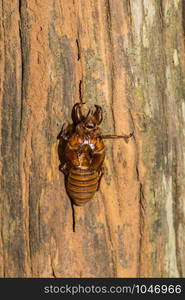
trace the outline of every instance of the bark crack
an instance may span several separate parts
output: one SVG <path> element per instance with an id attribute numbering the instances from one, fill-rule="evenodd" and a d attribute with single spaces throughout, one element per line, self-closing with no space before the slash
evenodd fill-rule
<path id="1" fill-rule="evenodd" d="M 55 278 L 57 278 L 57 276 L 54 269 L 53 260 L 52 256 L 51 254 L 50 259 L 51 271 L 51 275 Z"/>
<path id="2" fill-rule="evenodd" d="M 32 252 L 30 240 L 31 234 L 31 229 L 32 231 L 31 227 L 30 212 L 30 201 L 31 203 L 30 197 L 31 199 L 30 192 L 30 184 L 31 186 L 30 181 L 30 176 L 28 180 L 29 184 L 29 189 L 28 187 L 29 192 L 29 196 L 28 201 L 29 201 L 28 205 L 29 209 L 29 216 L 28 231 L 29 231 L 28 238 L 29 255 L 30 259 L 30 268 L 32 276 L 33 276 L 33 272 L 32 259 Z"/>
<path id="3" fill-rule="evenodd" d="M 80 47 L 79 43 L 79 39 L 80 38 L 76 39 L 77 49 L 77 60 L 80 64 L 80 68 L 79 73 L 80 73 L 80 77 L 78 85 L 78 90 L 80 103 L 83 103 L 82 87 L 82 80 L 83 76 L 82 72 L 81 57 Z"/>
<path id="4" fill-rule="evenodd" d="M 77 37 L 76 41 L 77 49 L 77 60 L 79 61 L 81 57 L 80 48 L 79 40 Z"/>
<path id="5" fill-rule="evenodd" d="M 110 242 L 112 255 L 111 257 L 112 261 L 112 273 L 113 271 L 112 277 L 116 278 L 117 276 L 117 272 L 116 267 L 117 265 L 116 260 L 117 262 L 116 254 L 114 249 L 114 247 L 115 249 L 114 244 L 112 240 L 112 236 L 109 222 L 107 216 L 105 205 L 104 201 L 103 200 L 103 204 L 105 212 L 104 214 L 105 216 L 105 220 L 106 224 L 105 224 L 107 229 L 109 241 Z M 102 199 L 104 199 L 103 195 L 102 195 Z M 99 192 L 102 194 L 101 191 Z"/>
<path id="6" fill-rule="evenodd" d="M 80 66 L 80 72 L 79 70 L 80 76 L 80 77 L 78 85 L 78 90 L 80 103 L 83 103 L 82 87 L 82 80 L 83 76 L 82 72 L 81 57 L 80 49 L 79 44 L 79 39 L 76 39 L 77 49 L 77 60 L 80 64 L 81 68 Z"/>
<path id="7" fill-rule="evenodd" d="M 20 83 L 20 138 L 25 140 L 25 144 L 26 142 L 23 127 L 24 122 L 23 117 L 24 119 L 24 99 L 25 95 L 26 75 L 26 69 L 27 61 L 26 52 L 27 40 L 25 40 L 26 34 L 24 27 L 25 13 L 26 13 L 25 8 L 25 4 L 23 0 L 19 0 L 18 2 L 19 20 L 19 30 L 20 52 L 20 61 L 21 59 L 20 68 L 20 72 L 21 76 Z M 26 157 L 26 151 L 24 154 L 24 159 L 20 159 L 23 161 L 23 171 L 22 176 L 24 176 L 25 180 L 25 182 L 28 182 L 28 188 L 27 186 L 28 195 L 28 199 L 25 192 L 25 200 L 27 206 L 28 204 L 28 210 L 24 224 L 24 225 L 26 229 L 25 230 L 27 236 L 26 241 L 27 263 L 29 272 L 33 275 L 32 249 L 31 240 L 31 234 L 30 213 L 30 179 L 28 170 L 27 170 L 25 165 Z M 24 202 L 24 197 L 23 200 Z"/>
<path id="8" fill-rule="evenodd" d="M 3 256 L 2 268 L 3 276 L 6 277 L 5 262 L 5 257 L 4 240 L 3 227 L 3 223 L 4 217 L 3 219 L 4 213 L 4 202 L 2 199 L 1 206 L 1 228 L 0 232 L 2 244 L 2 258 Z M 2 51 L 4 55 L 3 56 L 5 57 L 6 48 L 5 43 L 6 39 L 5 38 L 5 31 L 4 14 L 4 5 L 2 0 L 2 19 L 1 23 L 3 31 L 3 42 L 4 40 L 3 47 L 3 51 Z M 4 90 L 3 87 L 3 77 L 1 83 L 2 87 L 2 91 Z M 3 70 L 4 68 L 4 59 L 2 64 L 2 61 L 1 63 L 3 66 Z"/>
<path id="9" fill-rule="evenodd" d="M 138 258 L 138 262 L 137 271 L 138 275 L 136 276 L 140 277 L 141 275 L 142 254 L 142 248 L 144 232 L 145 218 L 145 198 L 143 188 L 143 184 L 140 177 L 138 162 L 138 147 L 135 135 L 133 134 L 133 138 L 135 143 L 136 149 L 137 160 L 136 163 L 136 170 L 137 180 L 139 184 L 139 217 L 140 221 L 139 228 L 140 235 L 139 240 L 139 245 Z M 131 111 L 129 109 L 131 119 L 133 126 L 133 130 L 135 130 L 134 121 Z"/>
<path id="10" fill-rule="evenodd" d="M 79 22 L 77 14 L 78 8 L 75 0 L 73 0 L 73 4 L 75 13 L 76 25 L 77 30 L 76 35 L 76 39 L 77 57 L 77 62 L 79 67 L 78 72 L 79 77 L 77 78 L 81 78 L 78 81 L 78 96 L 80 103 L 83 103 L 82 87 L 83 77 L 82 69 L 81 52 L 80 41 L 79 26 Z"/>
<path id="11" fill-rule="evenodd" d="M 23 10 L 24 2 L 21 0 L 18 1 L 19 22 L 19 32 L 20 52 L 20 72 L 21 76 L 20 83 L 20 138 L 22 137 L 23 139 L 23 113 L 24 103 L 23 105 L 25 90 L 24 92 L 25 76 L 25 61 L 24 40 L 24 26 L 23 28 L 24 12 Z M 28 268 L 30 273 L 33 274 L 32 261 L 31 255 L 30 234 L 30 221 L 28 221 L 28 239 L 26 237 L 26 240 L 27 262 Z M 22 176 L 27 177 L 27 173 L 23 161 L 23 172 Z M 25 219 L 24 227 L 27 228 L 27 222 Z M 28 200 L 28 210 L 30 207 L 29 198 Z M 29 220 L 30 213 L 28 211 L 28 220 Z M 25 232 L 27 232 L 27 229 L 25 229 Z M 28 184 L 29 182 L 29 177 L 28 179 Z M 29 186 L 28 189 L 29 191 Z"/>
<path id="12" fill-rule="evenodd" d="M 128 2 L 128 9 L 129 13 L 128 14 L 130 18 L 130 28 L 133 28 L 132 13 L 131 2 L 130 0 Z"/>
<path id="13" fill-rule="evenodd" d="M 80 79 L 79 82 L 79 98 L 81 103 L 83 103 L 82 94 L 82 79 Z"/>
<path id="14" fill-rule="evenodd" d="M 1 234 L 2 248 L 2 255 L 3 259 L 2 268 L 3 270 L 2 271 L 4 279 L 6 277 L 5 266 L 4 261 L 5 263 L 5 256 L 4 245 L 3 247 L 4 243 L 3 230 L 3 225 L 2 227 L 3 223 L 3 213 L 4 209 L 1 209 L 2 214 L 1 215 Z"/>
<path id="15" fill-rule="evenodd" d="M 24 92 L 23 90 L 24 72 L 24 50 L 23 43 L 22 26 L 22 0 L 19 0 L 19 4 L 18 2 L 19 8 L 19 34 L 20 44 L 21 62 L 21 81 L 20 85 L 21 91 L 21 99 L 20 116 L 20 131 L 21 133 L 23 118 L 23 96 Z"/>
<path id="16" fill-rule="evenodd" d="M 141 276 L 141 272 L 142 256 L 142 247 L 144 231 L 145 213 L 145 201 L 143 189 L 143 185 L 140 179 L 139 171 L 138 167 L 138 163 L 136 166 L 137 179 L 139 183 L 139 205 L 140 223 L 139 229 L 140 233 L 139 245 L 138 264 L 138 274 L 139 278 Z"/>
<path id="17" fill-rule="evenodd" d="M 179 207 L 178 209 L 179 203 L 179 198 L 178 177 L 179 179 L 178 172 L 178 163 L 179 159 L 178 158 L 178 154 L 177 145 L 178 143 L 176 138 L 174 138 L 173 142 L 174 154 L 172 168 L 172 184 L 173 202 L 173 221 L 176 234 L 175 235 L 176 256 L 177 260 L 177 268 L 180 277 L 183 277 L 183 271 L 181 263 L 179 259 L 179 255 L 178 254 L 180 251 L 180 247 L 179 242 L 177 237 L 178 237 L 179 219 L 180 214 L 179 213 Z"/>
<path id="18" fill-rule="evenodd" d="M 182 1 L 182 24 L 184 35 L 185 37 L 185 1 Z"/>
<path id="19" fill-rule="evenodd" d="M 111 54 L 111 60 L 110 58 L 111 64 L 111 68 L 110 72 L 111 72 L 110 78 L 111 82 L 111 110 L 113 121 L 113 132 L 115 135 L 116 131 L 116 122 L 114 114 L 114 108 L 113 110 L 114 104 L 114 92 L 113 94 L 114 86 L 114 62 L 113 47 L 112 36 L 111 31 L 112 33 L 111 18 L 111 12 L 110 1 L 108 0 L 107 3 L 107 19 L 108 33 L 110 48 L 112 49 Z"/>

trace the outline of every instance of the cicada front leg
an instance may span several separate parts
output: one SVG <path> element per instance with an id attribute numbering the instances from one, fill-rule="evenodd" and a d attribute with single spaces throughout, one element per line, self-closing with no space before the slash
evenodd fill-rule
<path id="1" fill-rule="evenodd" d="M 132 132 L 128 135 L 102 135 L 101 138 L 104 139 L 124 139 L 127 144 L 130 137 L 131 138 L 133 136 L 134 132 L 135 131 Z"/>
<path id="2" fill-rule="evenodd" d="M 72 126 L 67 120 L 63 125 L 61 130 L 57 137 L 57 139 L 61 139 L 68 140 L 70 136 L 71 126 Z"/>

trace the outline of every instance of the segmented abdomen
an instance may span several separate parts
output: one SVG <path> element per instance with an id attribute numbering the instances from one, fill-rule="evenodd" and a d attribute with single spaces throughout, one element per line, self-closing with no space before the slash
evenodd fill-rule
<path id="1" fill-rule="evenodd" d="M 97 189 L 98 185 L 99 176 L 97 171 L 95 171 L 87 169 L 76 168 L 72 168 L 69 173 L 67 180 L 67 191 L 69 195 L 72 199 L 73 201 L 76 205 L 81 206 L 88 202 L 90 200 L 91 200 L 95 193 Z"/>

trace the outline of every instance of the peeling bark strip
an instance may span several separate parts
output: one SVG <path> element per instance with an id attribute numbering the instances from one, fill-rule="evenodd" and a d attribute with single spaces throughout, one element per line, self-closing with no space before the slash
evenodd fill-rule
<path id="1" fill-rule="evenodd" d="M 54 0 L 14 0 L 10 1 L 0 0 L 0 72 L 1 166 L 0 239 L 0 277 L 180 277 L 185 277 L 185 231 L 184 184 L 185 162 L 184 152 L 185 102 L 184 18 L 185 6 L 182 0 L 161 1 L 149 0 Z M 104 110 L 103 134 L 129 134 L 134 128 L 134 138 L 128 144 L 121 140 L 106 140 L 107 156 L 105 163 L 105 173 L 101 183 L 101 191 L 84 207 L 75 207 L 75 233 L 72 229 L 72 217 L 71 205 L 65 190 L 64 179 L 58 169 L 59 164 L 57 136 L 64 121 L 70 118 L 71 108 L 78 101 L 101 105 Z"/>

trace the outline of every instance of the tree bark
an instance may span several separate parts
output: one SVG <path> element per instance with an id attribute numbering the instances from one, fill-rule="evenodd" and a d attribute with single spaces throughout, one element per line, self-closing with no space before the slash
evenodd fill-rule
<path id="1" fill-rule="evenodd" d="M 184 183 L 185 165 L 184 149 L 185 145 L 184 131 L 185 121 L 185 62 L 184 58 L 185 10 L 184 0 L 54 0 L 0 0 L 1 21 L 0 25 L 1 123 L 1 162 L 0 277 L 185 277 L 185 187 Z M 100 190 L 93 199 L 83 207 L 74 207 L 75 225 L 75 232 L 73 232 L 73 214 L 70 201 L 66 193 L 63 174 L 59 170 L 58 144 L 57 137 L 63 123 L 70 119 L 72 106 L 79 101 L 101 105 L 104 112 L 104 120 L 101 127 L 103 134 L 130 134 L 134 129 L 134 135 L 127 144 L 124 140 L 106 140 L 105 174 L 101 182 Z"/>

